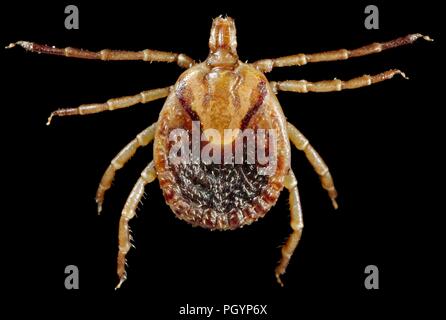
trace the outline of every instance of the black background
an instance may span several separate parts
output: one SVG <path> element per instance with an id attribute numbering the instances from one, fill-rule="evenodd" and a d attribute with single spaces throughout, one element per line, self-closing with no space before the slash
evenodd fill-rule
<path id="1" fill-rule="evenodd" d="M 288 120 L 305 134 L 330 166 L 339 195 L 340 210 L 334 211 L 312 168 L 300 152 L 293 150 L 292 165 L 299 182 L 305 225 L 303 236 L 284 277 L 285 289 L 276 285 L 273 270 L 280 257 L 279 246 L 290 233 L 286 191 L 265 218 L 246 228 L 229 232 L 214 232 L 192 227 L 176 218 L 164 202 L 157 181 L 146 188 L 147 198 L 132 224 L 136 248 L 128 254 L 128 279 L 121 290 L 115 292 L 118 219 L 125 200 L 140 172 L 152 158 L 152 147 L 143 148 L 118 174 L 112 189 L 107 193 L 102 217 L 97 217 L 94 196 L 101 176 L 116 153 L 138 133 L 156 120 L 163 103 L 159 101 L 123 110 L 82 117 L 55 118 L 50 128 L 45 126 L 46 119 L 53 110 L 130 94 L 173 84 L 182 71 L 178 66 L 160 63 L 90 61 L 32 54 L 17 48 L 2 52 L 2 127 L 4 184 L 3 201 L 3 272 L 9 297 L 32 301 L 43 300 L 38 306 L 47 311 L 52 309 L 56 301 L 67 310 L 83 310 L 89 306 L 101 311 L 142 311 L 144 319 L 156 314 L 166 319 L 187 319 L 178 315 L 179 307 L 187 304 L 220 307 L 224 304 L 268 304 L 269 316 L 261 319 L 294 319 L 304 310 L 317 314 L 325 311 L 360 316 L 392 307 L 396 314 L 414 309 L 420 297 L 426 297 L 439 283 L 440 269 L 437 259 L 445 252 L 439 245 L 442 236 L 434 230 L 444 210 L 433 203 L 442 196 L 441 189 L 434 189 L 433 181 L 441 181 L 443 163 L 435 150 L 443 147 L 440 109 L 444 103 L 438 98 L 444 89 L 439 79 L 445 65 L 439 61 L 441 42 L 439 9 L 425 1 L 416 5 L 405 3 L 376 3 L 380 11 L 380 30 L 365 30 L 364 25 L 366 3 L 338 2 L 334 4 L 274 1 L 269 3 L 198 3 L 144 2 L 94 3 L 76 1 L 49 5 L 45 3 L 2 5 L 2 45 L 21 40 L 96 50 L 105 48 L 139 50 L 147 48 L 185 53 L 198 60 L 205 60 L 211 20 L 222 13 L 235 18 L 238 35 L 238 53 L 242 61 L 306 52 L 355 47 L 416 32 L 428 34 L 436 40 L 433 44 L 423 41 L 379 54 L 345 61 L 278 69 L 267 75 L 270 80 L 303 79 L 311 81 L 335 78 L 346 79 L 398 67 L 411 78 L 408 82 L 397 76 L 392 80 L 359 90 L 319 94 L 280 93 L 279 98 Z M 68 291 L 64 286 L 64 267 L 72 263 L 80 268 L 80 289 Z M 80 11 L 80 30 L 66 30 L 64 9 L 67 4 L 77 4 Z M 364 289 L 365 266 L 375 264 L 380 269 L 380 290 Z M 220 315 L 212 318 L 231 319 Z"/>

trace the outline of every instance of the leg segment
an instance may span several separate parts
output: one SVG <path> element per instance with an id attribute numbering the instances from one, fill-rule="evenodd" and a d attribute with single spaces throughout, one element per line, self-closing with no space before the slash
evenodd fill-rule
<path id="1" fill-rule="evenodd" d="M 104 103 L 90 104 L 84 104 L 76 108 L 59 109 L 51 113 L 46 124 L 49 126 L 54 116 L 61 116 L 84 115 L 97 113 L 105 111 L 110 111 L 118 109 L 125 108 L 129 107 L 139 103 L 145 103 L 153 101 L 162 98 L 167 97 L 172 87 L 167 87 L 165 88 L 155 89 L 144 91 L 136 95 L 116 98 L 110 99 Z"/>
<path id="2" fill-rule="evenodd" d="M 104 174 L 99 185 L 96 195 L 96 202 L 98 206 L 98 214 L 100 214 L 102 210 L 102 206 L 104 199 L 104 195 L 106 191 L 110 188 L 113 180 L 115 176 L 117 170 L 121 169 L 125 164 L 136 152 L 139 147 L 146 146 L 153 140 L 156 128 L 156 122 L 143 131 L 120 151 L 111 162 Z"/>
<path id="3" fill-rule="evenodd" d="M 337 209 L 338 205 L 336 201 L 337 193 L 336 189 L 335 189 L 332 177 L 327 166 L 323 160 L 320 156 L 314 149 L 309 142 L 301 132 L 295 127 L 291 124 L 287 122 L 287 127 L 288 135 L 291 141 L 299 151 L 300 150 L 304 152 L 308 160 L 320 178 L 322 186 L 327 192 L 332 202 L 334 208 Z"/>
<path id="4" fill-rule="evenodd" d="M 292 80 L 276 82 L 270 82 L 272 89 L 276 94 L 279 91 L 288 91 L 301 93 L 314 92 L 328 92 L 339 91 L 349 89 L 355 89 L 367 86 L 393 78 L 394 75 L 399 74 L 406 79 L 408 79 L 404 73 L 397 69 L 393 69 L 382 73 L 370 76 L 371 75 L 365 75 L 345 81 L 337 79 L 314 82 L 309 82 L 305 80 L 300 80 L 298 81 Z"/>
<path id="5" fill-rule="evenodd" d="M 300 66 L 310 63 L 328 61 L 344 60 L 355 57 L 358 57 L 380 52 L 388 49 L 410 44 L 421 38 L 428 41 L 434 41 L 427 36 L 424 36 L 420 34 L 410 34 L 387 42 L 381 43 L 375 43 L 352 50 L 342 49 L 310 54 L 300 54 L 287 56 L 274 59 L 265 59 L 254 62 L 253 65 L 259 70 L 263 72 L 270 72 L 275 67 Z"/>
<path id="6" fill-rule="evenodd" d="M 128 223 L 135 215 L 135 211 L 144 193 L 144 186 L 152 182 L 156 179 L 156 172 L 152 161 L 143 171 L 141 175 L 130 194 L 127 200 L 121 215 L 119 226 L 119 250 L 117 260 L 117 273 L 119 277 L 119 282 L 115 289 L 120 288 L 122 284 L 126 279 L 126 272 L 125 268 L 126 262 L 126 256 L 131 246 L 131 237 Z"/>
<path id="7" fill-rule="evenodd" d="M 182 54 L 152 50 L 148 49 L 140 51 L 132 51 L 112 50 L 106 49 L 96 52 L 89 51 L 70 47 L 62 48 L 57 48 L 52 46 L 44 45 L 26 41 L 20 41 L 10 44 L 6 47 L 7 49 L 15 47 L 17 45 L 28 51 L 53 55 L 85 59 L 93 59 L 109 61 L 110 60 L 139 60 L 153 62 L 166 62 L 170 63 L 175 62 L 181 67 L 188 68 L 195 64 L 194 60 L 186 55 Z"/>
<path id="8" fill-rule="evenodd" d="M 291 257 L 300 240 L 303 228 L 303 224 L 302 211 L 298 191 L 297 185 L 297 181 L 291 169 L 290 168 L 290 173 L 286 176 L 285 181 L 285 186 L 288 190 L 290 194 L 289 195 L 290 215 L 291 219 L 290 221 L 290 225 L 293 231 L 282 248 L 281 250 L 282 254 L 281 260 L 275 270 L 275 275 L 278 283 L 283 286 L 280 276 L 284 274 L 289 263 Z"/>

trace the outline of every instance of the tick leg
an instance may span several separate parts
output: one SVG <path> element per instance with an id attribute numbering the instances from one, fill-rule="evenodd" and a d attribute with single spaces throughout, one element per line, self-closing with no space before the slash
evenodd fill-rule
<path id="1" fill-rule="evenodd" d="M 328 92 L 339 91 L 349 89 L 355 89 L 367 86 L 393 78 L 394 75 L 399 74 L 406 79 L 408 79 L 404 73 L 397 69 L 393 69 L 374 75 L 365 75 L 345 81 L 337 79 L 314 82 L 310 82 L 305 80 L 291 80 L 275 82 L 270 82 L 272 90 L 276 93 L 279 91 L 288 91 L 301 93 L 314 92 Z"/>
<path id="2" fill-rule="evenodd" d="M 75 108 L 71 108 L 59 109 L 51 113 L 46 124 L 49 126 L 54 116 L 61 116 L 84 115 L 97 113 L 105 111 L 112 111 L 117 109 L 126 108 L 135 105 L 139 103 L 146 103 L 162 98 L 167 97 L 172 87 L 166 87 L 164 88 L 154 89 L 141 92 L 138 94 L 132 96 L 128 96 L 110 99 L 106 103 L 86 104 L 81 105 Z"/>
<path id="3" fill-rule="evenodd" d="M 334 208 L 337 209 L 338 205 L 336 201 L 337 192 L 334 186 L 333 180 L 328 168 L 324 161 L 321 157 L 301 132 L 295 127 L 291 124 L 287 122 L 287 129 L 288 135 L 291 141 L 297 149 L 304 152 L 308 160 L 320 178 L 322 186 L 327 192 L 332 202 Z"/>
<path id="4" fill-rule="evenodd" d="M 410 44 L 420 38 L 429 41 L 434 41 L 427 36 L 423 36 L 422 34 L 411 34 L 387 42 L 381 43 L 375 43 L 352 50 L 342 49 L 310 54 L 298 54 L 272 59 L 265 59 L 254 62 L 253 65 L 259 70 L 263 72 L 270 72 L 275 67 L 301 66 L 310 63 L 328 61 L 344 60 L 355 57 L 358 57 L 380 52 L 388 49 Z"/>
<path id="5" fill-rule="evenodd" d="M 300 240 L 303 228 L 303 221 L 302 212 L 298 190 L 297 185 L 297 181 L 291 168 L 289 174 L 285 178 L 285 187 L 289 190 L 290 221 L 290 225 L 293 231 L 282 248 L 281 250 L 282 256 L 280 261 L 278 265 L 275 270 L 275 275 L 278 283 L 283 286 L 280 276 L 284 274 L 289 263 L 290 259 Z"/>
<path id="6" fill-rule="evenodd" d="M 126 279 L 126 272 L 125 268 L 126 264 L 126 256 L 131 246 L 131 237 L 128 223 L 135 215 L 136 209 L 144 193 L 144 186 L 156 180 L 156 172 L 152 161 L 143 171 L 141 175 L 130 194 L 127 200 L 121 215 L 119 226 L 119 250 L 117 260 L 117 273 L 119 277 L 119 282 L 115 289 L 120 288 L 122 284 Z"/>
<path id="7" fill-rule="evenodd" d="M 113 60 L 139 60 L 151 62 L 160 62 L 177 63 L 180 67 L 189 68 L 195 64 L 194 60 L 186 55 L 182 54 L 147 49 L 140 51 L 132 51 L 112 50 L 106 49 L 94 52 L 81 49 L 68 47 L 64 48 L 57 48 L 53 46 L 46 45 L 25 41 L 19 41 L 9 44 L 6 48 L 12 48 L 18 45 L 28 51 L 52 55 L 56 55 L 75 58 L 88 59 L 92 59 L 108 61 Z"/>
<path id="8" fill-rule="evenodd" d="M 104 199 L 104 194 L 111 186 L 117 170 L 121 169 L 125 164 L 136 152 L 139 147 L 145 146 L 149 144 L 154 138 L 156 127 L 156 122 L 150 126 L 140 133 L 117 154 L 111 162 L 104 174 L 99 185 L 96 195 L 96 202 L 98 206 L 98 214 L 100 214 L 102 210 L 102 206 Z"/>

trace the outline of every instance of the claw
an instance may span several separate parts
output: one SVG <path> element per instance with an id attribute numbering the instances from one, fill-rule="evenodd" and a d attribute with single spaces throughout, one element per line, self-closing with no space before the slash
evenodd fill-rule
<path id="1" fill-rule="evenodd" d="M 9 45 L 4 48 L 7 49 L 13 48 L 18 45 L 19 46 L 20 46 L 26 50 L 32 50 L 33 48 L 33 43 L 26 41 L 19 41 L 11 43 Z"/>
<path id="2" fill-rule="evenodd" d="M 398 72 L 404 79 L 409 80 L 409 77 L 407 76 L 406 75 L 404 72 L 400 71 Z"/>
<path id="3" fill-rule="evenodd" d="M 102 204 L 98 202 L 97 205 L 97 209 L 98 215 L 100 215 L 102 211 Z"/>
<path id="4" fill-rule="evenodd" d="M 54 115 L 54 112 L 52 112 L 48 118 L 46 125 L 49 126 L 51 123 L 52 119 Z"/>
<path id="5" fill-rule="evenodd" d="M 120 289 L 122 285 L 127 278 L 126 275 L 123 275 L 120 279 L 120 280 L 116 287 L 115 286 L 115 290 Z"/>
<path id="6" fill-rule="evenodd" d="M 332 200 L 331 198 L 332 204 L 335 210 L 338 209 L 338 205 L 335 199 L 333 198 Z"/>
<path id="7" fill-rule="evenodd" d="M 276 279 L 278 283 L 281 287 L 284 287 L 284 284 L 281 280 L 280 275 L 277 271 L 275 275 L 276 277 Z"/>
<path id="8" fill-rule="evenodd" d="M 124 273 L 119 279 L 119 281 L 116 287 L 115 286 L 115 290 L 116 290 L 120 289 L 125 280 L 127 280 L 127 274 L 125 271 Z"/>

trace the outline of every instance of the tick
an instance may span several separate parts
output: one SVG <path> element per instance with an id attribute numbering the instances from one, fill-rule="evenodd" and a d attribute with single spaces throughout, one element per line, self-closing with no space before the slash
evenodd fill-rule
<path id="1" fill-rule="evenodd" d="M 119 248 L 117 260 L 118 289 L 126 279 L 126 255 L 131 247 L 131 237 L 129 233 L 129 222 L 135 215 L 135 211 L 144 193 L 144 186 L 158 179 L 166 202 L 177 217 L 193 225 L 213 230 L 233 230 L 252 223 L 265 215 L 276 202 L 284 187 L 289 193 L 291 234 L 281 249 L 282 257 L 274 273 L 279 284 L 283 285 L 281 279 L 301 238 L 303 226 L 302 212 L 296 178 L 290 166 L 290 143 L 303 152 L 319 177 L 335 209 L 337 193 L 328 167 L 303 134 L 286 120 L 276 95 L 280 90 L 300 93 L 337 91 L 363 87 L 390 79 L 397 74 L 405 77 L 404 72 L 394 69 L 374 75 L 365 75 L 345 81 L 336 79 L 314 82 L 303 80 L 294 80 L 275 82 L 268 81 L 265 74 L 277 67 L 300 66 L 310 63 L 341 60 L 368 55 L 411 43 L 420 38 L 431 41 L 429 37 L 418 34 L 412 34 L 383 43 L 375 43 L 352 50 L 343 49 L 318 53 L 293 55 L 272 59 L 265 59 L 250 63 L 241 62 L 236 52 L 237 43 L 234 19 L 219 17 L 213 20 L 209 43 L 209 55 L 203 63 L 197 63 L 187 55 L 146 49 L 139 52 L 107 50 L 94 52 L 68 47 L 63 49 L 25 41 L 10 44 L 7 49 L 18 45 L 29 51 L 40 53 L 85 59 L 114 60 L 137 60 L 176 63 L 187 70 L 181 74 L 175 84 L 169 87 L 144 91 L 136 95 L 111 99 L 104 103 L 85 104 L 75 108 L 60 109 L 51 113 L 47 125 L 56 116 L 84 115 L 124 108 L 159 99 L 166 98 L 158 120 L 140 133 L 116 155 L 103 175 L 96 196 L 99 214 L 101 212 L 105 192 L 110 188 L 115 175 L 136 152 L 138 148 L 154 143 L 153 159 L 143 171 L 126 201 L 119 223 Z M 256 133 L 263 129 L 275 134 L 274 141 L 276 153 L 274 171 L 267 175 L 258 173 L 262 166 L 257 159 L 254 163 L 228 163 L 204 162 L 180 163 L 171 161 L 172 133 L 180 128 L 188 136 L 192 135 L 194 123 L 199 123 L 198 130 L 203 133 L 213 129 L 213 137 L 224 136 L 225 130 L 232 129 L 239 134 L 249 129 Z M 208 154 L 214 159 L 218 148 L 233 150 L 237 133 L 218 141 L 209 136 L 202 137 L 197 151 L 209 150 L 209 145 L 213 146 L 213 154 Z M 271 154 L 271 147 L 264 139 L 261 146 Z M 241 154 L 246 156 L 250 153 L 245 148 Z"/>

